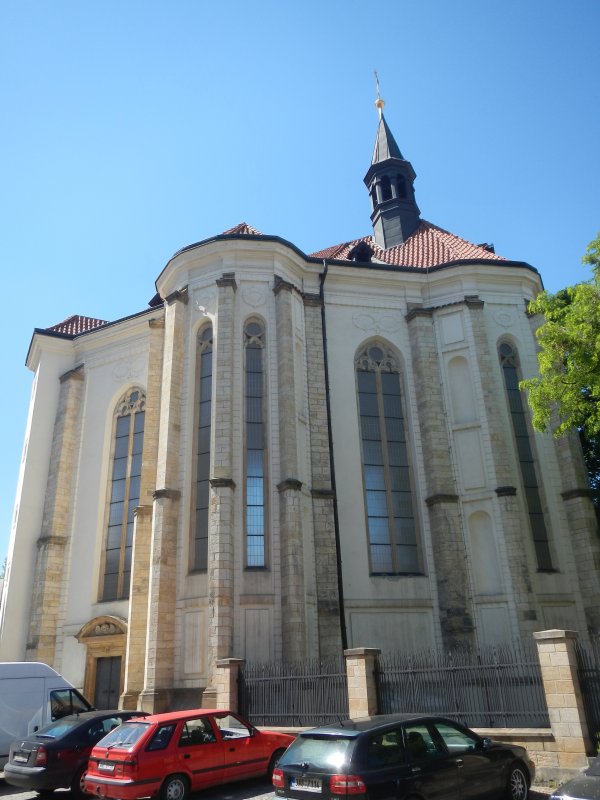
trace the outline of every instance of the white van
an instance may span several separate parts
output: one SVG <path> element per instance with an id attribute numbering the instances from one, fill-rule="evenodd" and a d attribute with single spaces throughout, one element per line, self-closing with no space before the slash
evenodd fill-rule
<path id="1" fill-rule="evenodd" d="M 66 680 L 48 665 L 37 662 L 0 662 L 0 773 L 8 760 L 10 745 L 15 739 L 28 736 L 52 721 L 68 714 L 91 710 L 93 706 Z"/>

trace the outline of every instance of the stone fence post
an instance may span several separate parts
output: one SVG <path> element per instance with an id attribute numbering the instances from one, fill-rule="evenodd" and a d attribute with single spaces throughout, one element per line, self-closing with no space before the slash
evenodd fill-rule
<path id="1" fill-rule="evenodd" d="M 376 660 L 381 651 L 376 648 L 355 648 L 344 651 L 346 662 L 348 689 L 348 705 L 350 718 L 356 718 L 374 715 L 378 713 L 377 691 L 375 673 Z"/>
<path id="2" fill-rule="evenodd" d="M 571 770 L 576 771 L 588 766 L 587 754 L 594 754 L 588 731 L 577 670 L 576 647 L 577 633 L 569 630 L 547 630 L 533 633 L 537 645 L 543 683 L 552 731 L 557 749 L 557 767 L 566 771 Z"/>
<path id="3" fill-rule="evenodd" d="M 215 694 L 211 696 L 211 700 L 215 697 L 215 706 L 219 709 L 227 709 L 236 712 L 238 711 L 238 679 L 240 668 L 246 662 L 242 659 L 232 658 L 225 658 L 216 660 L 214 680 Z"/>

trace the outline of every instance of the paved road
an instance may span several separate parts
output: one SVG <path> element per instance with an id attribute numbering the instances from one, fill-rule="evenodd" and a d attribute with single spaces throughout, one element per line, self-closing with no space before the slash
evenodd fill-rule
<path id="1" fill-rule="evenodd" d="M 193 795 L 194 800 L 273 800 L 274 796 L 270 783 L 263 779 L 257 779 L 231 784 L 217 788 L 204 790 L 203 792 Z M 8 785 L 0 778 L 0 797 L 6 797 L 12 800 L 38 800 L 38 795 L 34 792 L 26 792 Z M 530 800 L 547 800 L 549 791 L 541 789 L 530 793 Z M 71 792 L 67 790 L 59 790 L 54 794 L 55 800 L 71 800 Z"/>
<path id="2" fill-rule="evenodd" d="M 226 785 L 218 788 L 208 789 L 193 795 L 194 800 L 273 800 L 273 793 L 271 784 L 266 779 L 255 779 Z M 12 800 L 38 800 L 37 792 L 25 791 L 7 784 L 4 780 L 0 779 L 0 797 Z M 54 796 L 55 800 L 71 800 L 71 792 L 65 789 L 55 791 Z"/>

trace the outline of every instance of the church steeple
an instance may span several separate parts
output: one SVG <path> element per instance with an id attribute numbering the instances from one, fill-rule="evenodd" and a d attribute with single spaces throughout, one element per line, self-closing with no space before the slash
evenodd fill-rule
<path id="1" fill-rule="evenodd" d="M 386 122 L 383 112 L 384 101 L 379 97 L 379 86 L 376 104 L 379 114 L 379 123 L 371 165 L 364 179 L 371 198 L 372 208 L 371 217 L 375 240 L 382 248 L 386 249 L 402 243 L 416 230 L 420 223 L 420 212 L 415 200 L 413 183 L 417 176 L 410 162 L 405 160 Z"/>

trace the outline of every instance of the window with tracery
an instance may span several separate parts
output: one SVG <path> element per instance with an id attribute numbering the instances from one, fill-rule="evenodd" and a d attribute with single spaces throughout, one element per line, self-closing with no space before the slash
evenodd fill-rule
<path id="1" fill-rule="evenodd" d="M 244 328 L 245 362 L 245 510 L 246 566 L 250 568 L 264 567 L 266 563 L 265 546 L 266 525 L 265 521 L 266 503 L 266 462 L 265 399 L 265 366 L 264 362 L 265 346 L 265 335 L 263 323 L 254 320 L 247 322 Z"/>
<path id="2" fill-rule="evenodd" d="M 523 393 L 519 390 L 519 379 L 520 381 L 518 354 L 510 344 L 502 342 L 498 349 L 503 375 L 521 475 L 537 561 L 538 570 L 552 570 L 552 564 L 548 538 L 536 468 L 533 444 L 531 440 L 523 397 Z"/>
<path id="3" fill-rule="evenodd" d="M 420 561 L 413 495 L 412 472 L 403 409 L 401 381 L 399 367 L 394 355 L 382 345 L 369 345 L 360 353 L 355 363 L 360 421 L 364 492 L 367 521 L 371 575 L 422 573 Z"/>
<path id="4" fill-rule="evenodd" d="M 145 410 L 145 394 L 139 389 L 135 388 L 127 392 L 118 404 L 115 417 L 110 495 L 101 599 L 105 601 L 129 598 L 131 567 L 131 558 L 133 541 L 134 509 L 139 505 Z"/>
<path id="5" fill-rule="evenodd" d="M 200 331 L 197 338 L 196 395 L 196 464 L 193 497 L 193 527 L 191 569 L 196 570 L 206 570 L 208 559 L 208 539 L 210 487 L 209 482 L 211 453 L 210 449 L 212 408 L 212 372 L 213 350 L 213 326 L 207 326 Z"/>

